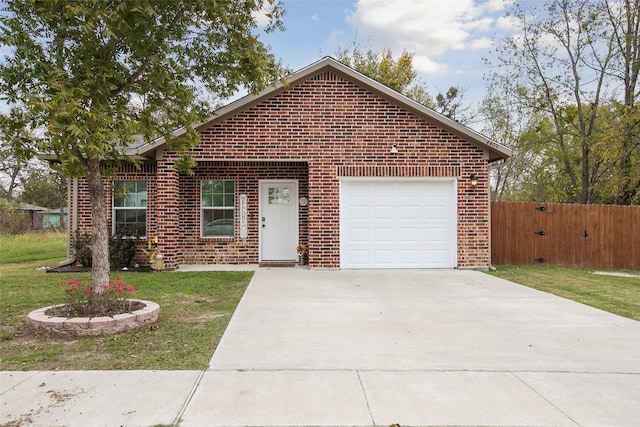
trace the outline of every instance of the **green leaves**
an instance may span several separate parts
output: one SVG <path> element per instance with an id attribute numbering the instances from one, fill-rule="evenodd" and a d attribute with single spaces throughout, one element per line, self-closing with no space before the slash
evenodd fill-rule
<path id="1" fill-rule="evenodd" d="M 638 62 L 633 40 L 640 40 L 638 32 L 638 1 L 603 0 L 599 1 L 579 0 L 573 1 L 561 0 L 546 3 L 543 7 L 533 6 L 529 9 L 517 4 L 511 14 L 520 34 L 500 41 L 490 81 L 502 90 L 505 98 L 514 98 L 520 109 L 511 119 L 513 124 L 534 116 L 535 121 L 526 132 L 514 139 L 518 152 L 507 167 L 518 166 L 511 179 L 519 194 L 514 194 L 516 198 L 584 203 L 632 203 L 640 189 L 640 180 L 634 160 L 640 156 L 640 145 L 634 143 L 640 134 L 640 126 L 623 119 L 623 112 L 614 113 L 616 101 L 624 99 L 626 105 L 633 106 L 636 99 L 629 94 L 638 93 L 637 82 L 628 71 Z M 531 140 L 532 133 L 537 134 L 538 142 L 532 145 Z"/>
<path id="2" fill-rule="evenodd" d="M 413 55 L 404 50 L 397 61 L 393 59 L 392 52 L 388 48 L 379 53 L 370 49 L 365 52 L 357 45 L 354 45 L 350 52 L 347 48 L 338 51 L 336 55 L 338 60 L 346 65 L 351 67 L 363 74 L 401 93 L 403 93 L 415 79 L 417 75 L 412 64 Z"/>
<path id="3" fill-rule="evenodd" d="M 272 20 L 270 29 L 279 27 L 283 11 L 277 1 L 219 1 L 127 0 L 114 3 L 106 0 L 46 1 L 38 2 L 10 0 L 6 4 L 7 13 L 1 18 L 0 41 L 11 49 L 0 68 L 0 94 L 11 105 L 19 105 L 27 112 L 23 125 L 33 127 L 44 125 L 48 151 L 55 152 L 74 174 L 82 173 L 80 165 L 90 159 L 111 160 L 121 155 L 137 133 L 149 141 L 161 136 L 169 137 L 174 129 L 192 126 L 209 117 L 210 112 L 196 99 L 203 87 L 222 97 L 229 96 L 243 86 L 253 92 L 261 90 L 281 75 L 281 67 L 253 33 L 256 23 L 252 14 L 269 5 L 267 14 Z M 190 133 L 179 148 L 186 151 L 198 141 Z"/>

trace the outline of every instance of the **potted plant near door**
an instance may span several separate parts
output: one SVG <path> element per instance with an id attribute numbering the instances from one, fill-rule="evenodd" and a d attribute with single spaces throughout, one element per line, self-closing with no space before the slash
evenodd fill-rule
<path id="1" fill-rule="evenodd" d="M 303 244 L 299 244 L 297 248 L 298 257 L 298 264 L 300 265 L 304 265 L 307 263 L 308 253 L 308 248 L 307 246 Z"/>

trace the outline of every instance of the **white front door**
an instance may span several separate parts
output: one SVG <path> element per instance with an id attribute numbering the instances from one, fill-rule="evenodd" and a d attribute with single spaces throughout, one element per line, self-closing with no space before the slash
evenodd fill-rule
<path id="1" fill-rule="evenodd" d="M 260 261 L 293 261 L 297 260 L 298 230 L 298 181 L 260 181 Z"/>

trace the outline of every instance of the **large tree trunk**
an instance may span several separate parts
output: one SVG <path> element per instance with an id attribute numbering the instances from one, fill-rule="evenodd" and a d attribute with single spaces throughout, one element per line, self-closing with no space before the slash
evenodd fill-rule
<path id="1" fill-rule="evenodd" d="M 101 285 L 109 285 L 110 264 L 108 247 L 109 241 L 109 232 L 108 228 L 106 199 L 99 160 L 89 160 L 86 176 L 88 182 L 91 205 L 92 221 L 92 272 L 91 276 L 93 293 L 102 293 Z"/>

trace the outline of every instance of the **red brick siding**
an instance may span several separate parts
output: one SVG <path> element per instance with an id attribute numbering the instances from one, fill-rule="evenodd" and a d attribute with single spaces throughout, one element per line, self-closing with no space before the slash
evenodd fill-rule
<path id="1" fill-rule="evenodd" d="M 139 168 L 133 165 L 124 165 L 118 168 L 117 177 L 112 180 L 143 180 L 147 181 L 147 236 L 153 236 L 157 235 L 156 220 L 156 201 L 157 197 L 156 176 L 156 165 L 152 163 L 147 163 L 139 166 Z M 78 182 L 78 230 L 82 233 L 91 233 L 92 219 L 88 188 L 86 180 L 80 179 Z M 111 179 L 104 179 L 106 194 L 106 204 L 108 208 L 108 224 L 112 227 L 112 194 Z M 148 260 L 139 249 L 134 260 L 141 265 L 148 265 Z M 140 240 L 138 247 L 146 247 L 147 242 L 146 238 Z M 72 238 L 75 231 L 76 230 L 71 230 Z"/>
<path id="2" fill-rule="evenodd" d="M 236 264 L 257 263 L 259 259 L 259 180 L 298 180 L 299 197 L 308 197 L 307 166 L 305 162 L 206 162 L 198 163 L 194 176 L 180 175 L 180 224 L 181 246 L 183 254 L 181 262 L 188 264 L 200 264 L 229 263 Z M 235 236 L 231 238 L 202 238 L 200 227 L 200 182 L 207 179 L 233 180 L 236 200 L 235 225 Z M 239 194 L 247 194 L 248 234 L 246 239 L 239 238 Z M 307 208 L 299 205 L 299 242 L 304 244 L 308 243 L 308 221 Z"/>
<path id="3" fill-rule="evenodd" d="M 179 198 L 179 172 L 174 166 L 177 156 L 165 155 L 162 160 L 158 160 L 156 184 L 158 190 L 155 208 L 158 210 L 154 216 L 156 221 L 158 241 L 158 251 L 163 255 L 166 268 L 174 268 L 181 262 L 182 256 L 182 248 L 180 231 Z"/>

